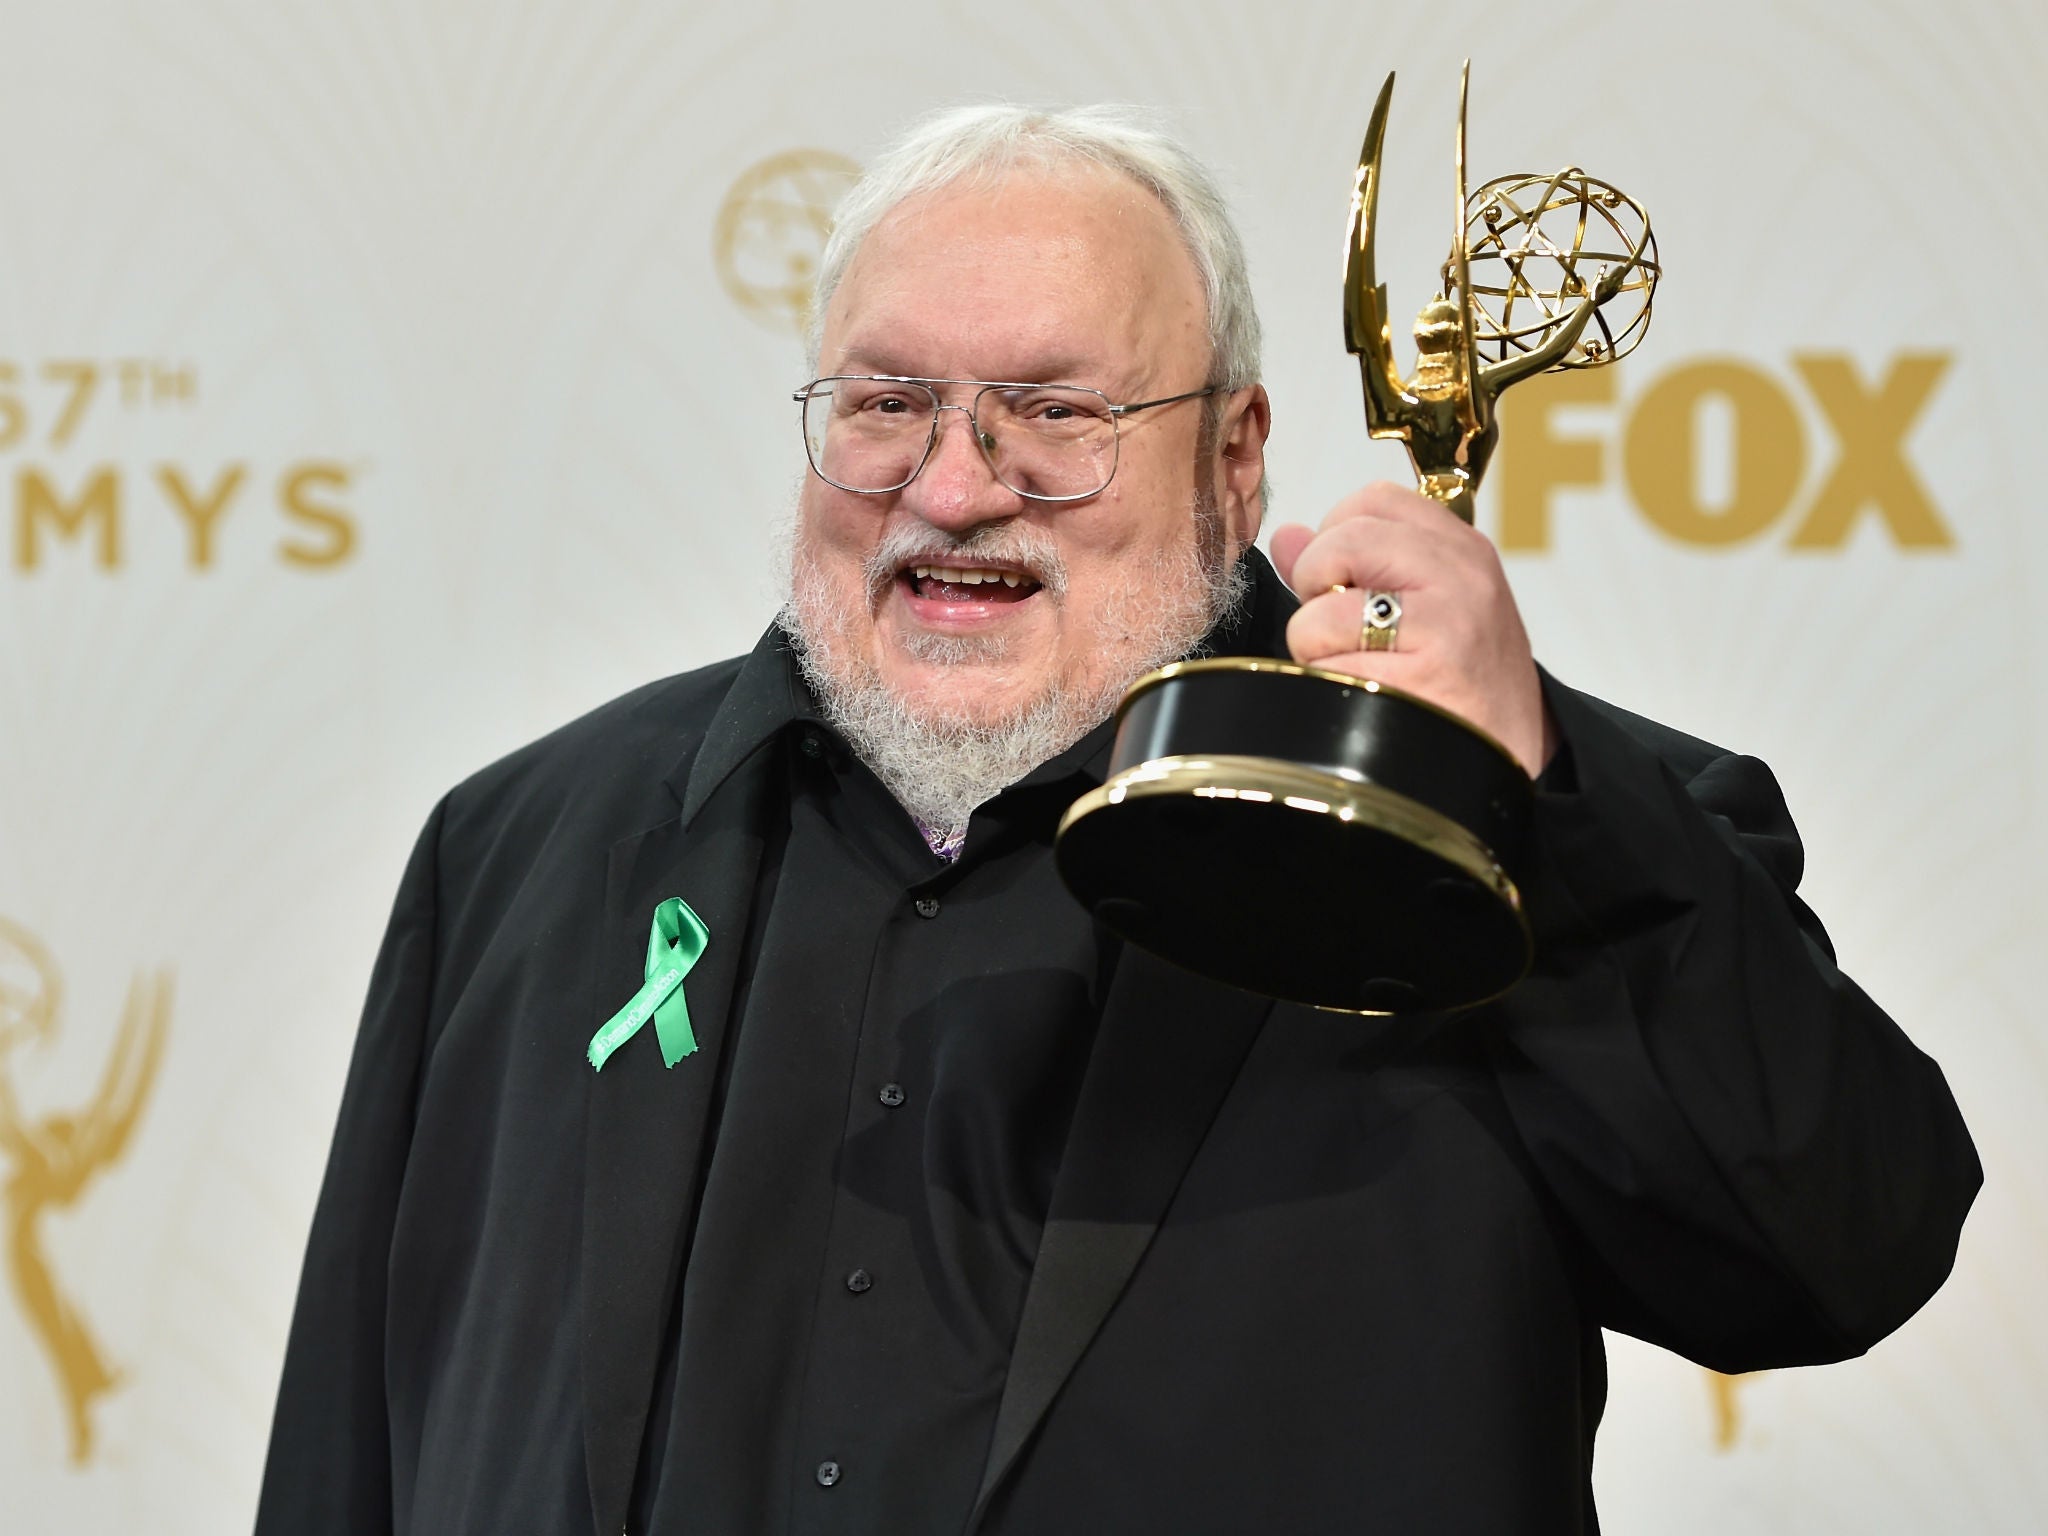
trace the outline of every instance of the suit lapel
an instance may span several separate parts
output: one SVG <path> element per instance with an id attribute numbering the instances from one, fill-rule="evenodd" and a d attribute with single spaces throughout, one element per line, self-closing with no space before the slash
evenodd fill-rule
<path id="1" fill-rule="evenodd" d="M 682 807 L 679 816 L 613 844 L 609 852 L 604 917 L 588 1015 L 592 1030 L 632 996 L 642 979 L 648 929 L 657 903 L 678 895 L 705 921 L 710 939 L 683 986 L 699 1051 L 665 1070 L 651 1026 L 627 1042 L 599 1073 L 586 1073 L 588 1099 L 581 1265 L 585 1455 L 597 1533 L 608 1536 L 623 1529 L 650 1405 L 661 1340 L 671 1318 L 686 1234 L 694 1215 L 705 1134 L 722 1055 L 734 1029 L 730 1012 L 762 851 L 766 811 L 777 759 L 767 750 L 744 672 L 684 776 L 680 767 L 669 783 Z"/>
<path id="2" fill-rule="evenodd" d="M 1120 958 L 1082 1087 L 1020 1319 L 985 1472 L 968 1529 L 977 1530 L 990 1504 L 1057 1394 L 1127 1285 L 1273 1004 L 1268 999 L 1212 984 L 1131 946 Z"/>

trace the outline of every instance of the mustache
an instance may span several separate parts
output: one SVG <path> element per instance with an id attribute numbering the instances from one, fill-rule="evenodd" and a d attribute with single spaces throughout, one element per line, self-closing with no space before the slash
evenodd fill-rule
<path id="1" fill-rule="evenodd" d="M 905 567 L 919 564 L 960 565 L 986 564 L 1020 568 L 1057 601 L 1067 593 L 1068 573 L 1054 537 L 1042 529 L 1017 523 L 985 523 L 964 534 L 954 534 L 935 527 L 914 516 L 908 515 L 886 528 L 879 543 L 864 562 L 864 574 L 871 600 L 875 600 Z"/>

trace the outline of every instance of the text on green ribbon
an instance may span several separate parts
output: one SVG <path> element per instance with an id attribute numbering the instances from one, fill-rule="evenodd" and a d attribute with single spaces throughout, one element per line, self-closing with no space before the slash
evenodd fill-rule
<path id="1" fill-rule="evenodd" d="M 663 1060 L 668 1068 L 698 1049 L 681 983 L 708 945 L 708 928 L 680 898 L 669 898 L 656 907 L 649 938 L 643 984 L 631 999 L 596 1032 L 585 1052 L 594 1069 L 601 1069 L 609 1057 L 652 1017 Z"/>

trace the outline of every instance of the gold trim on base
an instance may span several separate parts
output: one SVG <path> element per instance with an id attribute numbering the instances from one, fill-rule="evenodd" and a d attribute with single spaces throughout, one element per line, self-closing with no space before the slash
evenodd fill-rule
<path id="1" fill-rule="evenodd" d="M 1085 816 L 1131 800 L 1172 795 L 1275 805 L 1366 826 L 1432 852 L 1481 883 L 1506 905 L 1526 939 L 1529 931 L 1518 888 L 1479 838 L 1440 812 L 1380 785 L 1341 777 L 1282 759 L 1224 755 L 1207 757 L 1180 755 L 1150 760 L 1123 771 L 1073 802 L 1059 823 L 1059 838 Z M 1319 1011 L 1361 1017 L 1388 1017 L 1389 1011 L 1292 1000 Z M 1527 973 L 1525 968 L 1496 992 L 1458 1004 L 1459 1009 L 1477 1007 L 1503 996 Z"/>
<path id="2" fill-rule="evenodd" d="M 1234 755 L 1200 756 L 1183 755 L 1154 759 L 1127 769 L 1077 799 L 1063 816 L 1057 834 L 1062 837 L 1082 817 L 1126 800 L 1169 795 L 1276 805 L 1356 823 L 1393 836 L 1443 858 L 1493 892 L 1526 925 L 1518 889 L 1482 841 L 1456 821 L 1411 798 L 1371 782 L 1349 779 L 1281 759 Z"/>

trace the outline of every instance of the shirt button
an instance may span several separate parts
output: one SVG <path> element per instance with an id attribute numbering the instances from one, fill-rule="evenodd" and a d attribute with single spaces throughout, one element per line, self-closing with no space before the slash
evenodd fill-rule
<path id="1" fill-rule="evenodd" d="M 816 1481 L 822 1487 L 832 1487 L 841 1479 L 841 1465 L 833 1460 L 819 1462 L 815 1472 Z"/>
<path id="2" fill-rule="evenodd" d="M 927 896 L 918 898 L 915 903 L 915 910 L 919 916 L 927 919 L 936 917 L 940 910 L 940 902 L 935 898 Z"/>
<path id="3" fill-rule="evenodd" d="M 880 1102 L 885 1106 L 893 1108 L 902 1105 L 906 1098 L 905 1091 L 900 1084 L 891 1082 L 882 1086 L 879 1092 Z"/>
<path id="4" fill-rule="evenodd" d="M 855 1268 L 846 1276 L 845 1284 L 848 1291 L 858 1295 L 872 1288 L 873 1281 L 872 1276 L 863 1268 Z"/>
<path id="5" fill-rule="evenodd" d="M 807 758 L 816 759 L 822 755 L 823 747 L 819 738 L 815 734 L 807 733 L 800 739 L 800 750 Z"/>

